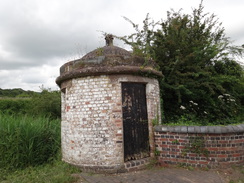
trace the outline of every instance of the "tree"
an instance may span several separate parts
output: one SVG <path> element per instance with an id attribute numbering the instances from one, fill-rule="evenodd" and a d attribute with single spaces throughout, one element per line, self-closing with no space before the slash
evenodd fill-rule
<path id="1" fill-rule="evenodd" d="M 127 19 L 132 24 L 137 33 L 120 38 L 133 47 L 133 53 L 143 56 L 147 59 L 154 59 L 158 64 L 164 76 L 164 80 L 160 83 L 164 105 L 165 121 L 174 120 L 184 115 L 191 119 L 196 118 L 205 119 L 214 123 L 218 121 L 230 119 L 242 113 L 243 103 L 243 94 L 238 93 L 242 92 L 244 87 L 243 78 L 243 68 L 235 60 L 235 55 L 242 56 L 243 51 L 243 47 L 239 46 L 233 46 L 224 33 L 224 29 L 219 22 L 215 15 L 207 13 L 203 13 L 203 6 L 201 2 L 198 8 L 193 9 L 192 14 L 183 14 L 181 10 L 177 12 L 172 10 L 167 13 L 167 19 L 160 22 L 155 23 L 147 16 L 143 22 L 144 24 L 142 29 L 131 21 Z"/>

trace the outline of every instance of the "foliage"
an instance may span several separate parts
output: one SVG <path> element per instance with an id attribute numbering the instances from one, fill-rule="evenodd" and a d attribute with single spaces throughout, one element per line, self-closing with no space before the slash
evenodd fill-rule
<path id="1" fill-rule="evenodd" d="M 20 88 L 10 89 L 1 89 L 0 87 L 0 97 L 23 97 L 21 98 L 26 97 L 31 97 L 37 92 L 31 91 L 26 91 Z"/>
<path id="2" fill-rule="evenodd" d="M 30 109 L 31 99 L 29 98 L 3 98 L 1 99 L 0 100 L 0 111 L 10 114 L 26 114 L 28 113 Z"/>
<path id="3" fill-rule="evenodd" d="M 58 183 L 77 182 L 77 181 L 79 177 L 72 176 L 73 173 L 80 173 L 79 169 L 65 163 L 60 160 L 57 160 L 52 163 L 46 164 L 39 166 L 33 167 L 29 167 L 25 169 L 12 171 L 4 169 L 0 169 L 0 182 L 7 183 L 24 183 L 22 182 L 28 183 L 26 182 L 32 183 L 30 182 L 37 183 L 44 183 L 42 182 L 49 183 Z"/>
<path id="4" fill-rule="evenodd" d="M 30 166 L 34 166 L 42 164 L 48 162 L 52 161 L 55 157 L 60 148 L 60 120 L 50 120 L 49 118 L 39 117 L 21 116 L 17 116 L 6 114 L 1 113 L 0 116 L 0 168 L 10 169 L 23 168 Z"/>
<path id="5" fill-rule="evenodd" d="M 208 149 L 205 148 L 205 142 L 203 137 L 202 137 L 196 136 L 198 137 L 190 137 L 189 142 L 182 151 L 182 155 L 185 156 L 188 154 L 186 153 L 195 153 L 199 155 L 205 155 L 203 156 L 207 157 L 209 156 L 209 152 Z"/>
<path id="6" fill-rule="evenodd" d="M 32 92 L 28 91 L 26 92 L 22 92 L 22 94 L 17 93 L 15 92 L 20 90 L 17 89 L 9 90 L 1 90 L 0 88 L 0 91 L 4 91 L 4 94 L 2 98 L 0 98 L 0 111 L 11 114 L 27 114 L 31 116 L 43 116 L 50 117 L 54 119 L 62 117 L 61 116 L 61 101 L 60 92 L 58 91 L 53 91 L 49 89 L 45 89 L 43 86 L 40 93 L 38 92 Z M 9 97 L 9 96 L 13 96 L 14 97 Z M 24 91 L 25 90 L 21 90 L 20 91 Z M 32 94 L 27 94 L 30 93 Z"/>
<path id="7" fill-rule="evenodd" d="M 164 122 L 174 121 L 180 118 L 187 115 L 191 117 L 195 120 L 199 119 L 204 121 L 205 124 L 208 121 L 215 124 L 223 124 L 232 123 L 232 119 L 238 116 L 243 121 L 244 80 L 244 71 L 242 66 L 235 61 L 236 56 L 242 56 L 243 51 L 243 47 L 239 46 L 233 46 L 224 33 L 224 29 L 219 22 L 215 15 L 203 12 L 203 6 L 201 2 L 198 8 L 193 9 L 192 14 L 184 14 L 180 11 L 176 12 L 172 10 L 167 13 L 167 19 L 160 22 L 155 23 L 147 16 L 143 23 L 144 24 L 142 29 L 130 20 L 126 18 L 135 28 L 136 33 L 120 38 L 132 47 L 134 54 L 150 59 L 154 59 L 160 67 L 160 69 L 164 75 L 164 79 L 160 83 L 164 107 Z M 225 95 L 229 97 L 228 100 L 221 100 L 219 97 Z"/>
<path id="8" fill-rule="evenodd" d="M 52 91 L 42 87 L 42 92 L 37 92 L 25 91 L 21 89 L 0 89 L 0 158 L 0 182 L 53 182 L 73 182 L 77 181 L 78 177 L 74 177 L 69 174 L 79 171 L 75 168 L 62 162 L 60 156 L 60 120 L 59 120 L 61 113 L 60 111 L 61 99 L 59 91 Z"/>
<path id="9" fill-rule="evenodd" d="M 156 148 L 154 152 L 155 156 L 160 156 L 160 151 L 157 149 Z"/>
<path id="10" fill-rule="evenodd" d="M 61 102 L 60 91 L 52 91 L 48 89 L 45 89 L 43 88 L 41 93 L 38 95 L 34 95 L 32 99 L 30 113 L 32 113 L 32 115 L 41 115 L 53 118 L 53 119 L 60 118 L 61 114 Z"/>

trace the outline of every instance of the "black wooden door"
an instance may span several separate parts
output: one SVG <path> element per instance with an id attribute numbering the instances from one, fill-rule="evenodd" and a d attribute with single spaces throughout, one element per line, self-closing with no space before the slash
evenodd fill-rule
<path id="1" fill-rule="evenodd" d="M 145 84 L 137 83 L 122 83 L 122 96 L 123 118 L 123 123 L 124 145 L 124 157 L 126 161 L 137 159 L 141 159 L 149 156 L 149 149 L 150 151 L 149 142 L 148 119 L 147 113 L 146 94 L 146 88 Z"/>

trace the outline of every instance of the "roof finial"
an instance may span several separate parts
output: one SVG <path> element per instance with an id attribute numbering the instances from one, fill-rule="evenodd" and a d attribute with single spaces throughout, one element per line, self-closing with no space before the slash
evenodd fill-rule
<path id="1" fill-rule="evenodd" d="M 105 37 L 106 42 L 106 46 L 113 46 L 113 40 L 114 38 L 112 34 L 107 34 Z"/>

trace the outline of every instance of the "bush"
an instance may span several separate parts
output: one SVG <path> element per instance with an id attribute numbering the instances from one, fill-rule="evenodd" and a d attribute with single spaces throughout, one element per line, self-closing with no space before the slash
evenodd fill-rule
<path id="1" fill-rule="evenodd" d="M 52 91 L 48 89 L 41 88 L 43 92 L 37 93 L 39 92 L 34 92 L 30 95 L 27 94 L 29 93 L 23 93 L 19 95 L 15 96 L 15 93 L 12 94 L 14 97 L 11 98 L 7 96 L 0 97 L 0 111 L 7 113 L 12 115 L 12 114 L 16 115 L 17 114 L 27 114 L 30 116 L 42 116 L 51 117 L 52 119 L 56 119 L 61 117 L 61 100 L 60 91 Z M 10 96 L 11 92 L 7 94 Z"/>
<path id="2" fill-rule="evenodd" d="M 50 91 L 46 89 L 43 89 L 41 93 L 37 95 L 34 95 L 31 100 L 32 100 L 29 113 L 33 115 L 40 115 L 48 117 L 50 117 L 53 119 L 60 118 L 61 116 L 61 99 L 60 92 L 58 91 Z"/>
<path id="3" fill-rule="evenodd" d="M 4 98 L 0 99 L 0 111 L 10 114 L 24 114 L 28 113 L 31 102 L 31 99 L 26 99 L 10 98 Z"/>
<path id="4" fill-rule="evenodd" d="M 237 58 L 243 57 L 244 51 L 244 46 L 234 46 L 231 40 L 226 37 L 223 27 L 214 14 L 205 13 L 202 0 L 199 7 L 193 9 L 191 14 L 186 14 L 181 11 L 176 11 L 172 10 L 167 12 L 167 19 L 162 19 L 158 22 L 153 20 L 147 15 L 143 22 L 142 28 L 137 24 L 126 18 L 136 31 L 130 35 L 119 38 L 132 47 L 133 54 L 144 57 L 146 62 L 153 59 L 158 65 L 164 76 L 160 83 L 161 94 L 164 105 L 162 106 L 163 110 L 163 123 L 167 123 L 170 121 L 181 121 L 183 116 L 183 121 L 187 121 L 204 120 L 204 123 L 208 123 L 216 125 L 222 125 L 236 123 L 236 119 L 243 122 L 244 86 L 244 71 L 242 66 L 238 63 Z"/>
<path id="5" fill-rule="evenodd" d="M 24 168 L 30 166 L 35 166 L 41 164 L 52 161 L 56 157 L 57 153 L 60 149 L 60 120 L 51 120 L 45 117 L 38 117 L 36 118 L 25 115 L 12 115 L 0 113 L 0 117 L 0 168 L 11 169 L 20 168 Z"/>

